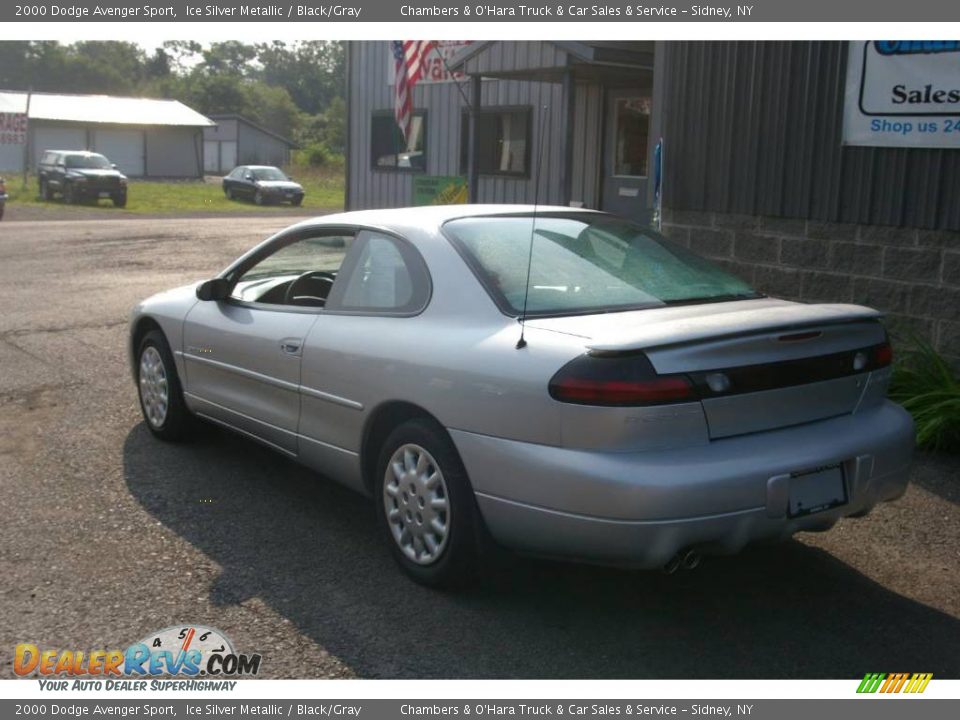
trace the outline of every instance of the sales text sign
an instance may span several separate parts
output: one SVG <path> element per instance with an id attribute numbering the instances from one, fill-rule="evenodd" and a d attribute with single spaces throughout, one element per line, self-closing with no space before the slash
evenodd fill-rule
<path id="1" fill-rule="evenodd" d="M 6 112 L 0 111 L 0 145 L 22 145 L 26 143 L 27 131 L 27 114 L 18 112 Z"/>
<path id="2" fill-rule="evenodd" d="M 960 149 L 960 41 L 852 41 L 848 59 L 843 134 L 843 143 L 850 145 L 897 147 L 946 148 Z"/>

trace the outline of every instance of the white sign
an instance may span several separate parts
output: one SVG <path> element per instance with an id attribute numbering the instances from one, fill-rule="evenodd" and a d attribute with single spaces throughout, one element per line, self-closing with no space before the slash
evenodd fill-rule
<path id="1" fill-rule="evenodd" d="M 0 112 L 0 145 L 22 145 L 26 143 L 27 133 L 27 114 L 18 112 Z"/>
<path id="2" fill-rule="evenodd" d="M 851 41 L 848 57 L 843 134 L 843 142 L 849 145 L 960 149 L 960 41 Z"/>

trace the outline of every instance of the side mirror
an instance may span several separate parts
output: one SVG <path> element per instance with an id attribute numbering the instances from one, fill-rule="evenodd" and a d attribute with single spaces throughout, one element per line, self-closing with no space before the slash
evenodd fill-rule
<path id="1" fill-rule="evenodd" d="M 214 278 L 201 283 L 196 290 L 196 295 L 199 300 L 204 301 L 220 301 L 225 299 L 229 296 L 230 288 L 230 284 L 226 279 L 220 278 Z"/>

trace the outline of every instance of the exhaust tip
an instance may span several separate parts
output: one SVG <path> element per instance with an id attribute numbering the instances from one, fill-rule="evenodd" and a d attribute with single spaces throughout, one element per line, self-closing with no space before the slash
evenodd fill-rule
<path id="1" fill-rule="evenodd" d="M 688 570 L 692 570 L 698 567 L 701 561 L 701 554 L 693 550 L 687 550 L 683 555 L 681 562 L 684 569 Z"/>

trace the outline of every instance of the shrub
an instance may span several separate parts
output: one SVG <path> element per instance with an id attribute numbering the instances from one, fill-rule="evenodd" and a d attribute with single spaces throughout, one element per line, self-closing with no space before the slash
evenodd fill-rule
<path id="1" fill-rule="evenodd" d="M 917 443 L 922 448 L 956 453 L 960 452 L 960 379 L 955 368 L 926 341 L 914 341 L 914 347 L 902 353 L 902 357 L 895 362 L 889 396 L 912 414 L 916 425 Z"/>

